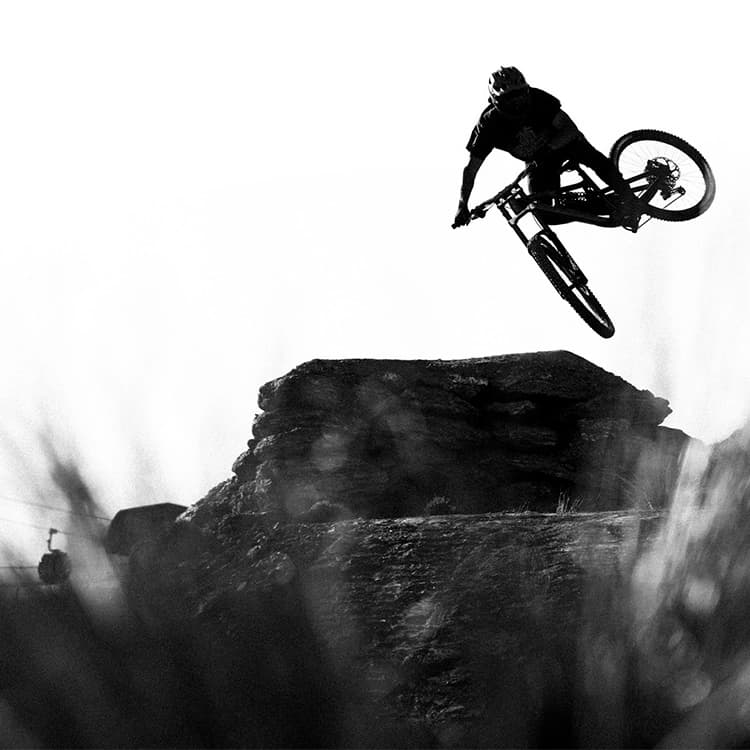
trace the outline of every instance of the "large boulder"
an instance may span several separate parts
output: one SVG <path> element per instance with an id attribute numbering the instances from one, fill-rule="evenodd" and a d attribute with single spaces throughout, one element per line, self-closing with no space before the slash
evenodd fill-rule
<path id="1" fill-rule="evenodd" d="M 104 542 L 105 549 L 109 554 L 129 555 L 135 546 L 146 541 L 153 541 L 170 528 L 177 517 L 188 509 L 184 506 L 172 503 L 157 503 L 124 509 L 116 513 L 107 530 Z"/>
<path id="2" fill-rule="evenodd" d="M 661 508 L 669 496 L 682 450 L 689 439 L 684 433 L 659 426 L 671 410 L 667 402 L 570 352 L 554 351 L 460 360 L 312 360 L 260 388 L 259 407 L 248 448 L 234 463 L 235 478 L 259 509 L 281 519 L 300 517 L 319 501 L 346 505 L 355 517 L 418 516 L 434 496 L 449 496 L 460 513 L 529 509 L 544 511 L 554 510 L 561 498 L 575 497 L 578 507 L 598 510 L 630 507 Z"/>

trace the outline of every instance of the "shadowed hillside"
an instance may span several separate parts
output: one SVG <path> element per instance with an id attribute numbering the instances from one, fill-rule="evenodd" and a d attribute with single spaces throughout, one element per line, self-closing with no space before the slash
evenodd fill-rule
<path id="1" fill-rule="evenodd" d="M 748 430 L 712 448 L 659 425 L 669 410 L 666 402 L 569 353 L 555 352 L 452 362 L 314 361 L 263 387 L 250 448 L 235 464 L 235 473 L 156 536 L 151 524 L 139 539 L 138 509 L 109 530 L 118 552 L 132 550 L 122 587 L 102 596 L 77 584 L 40 590 L 36 596 L 2 602 L 0 697 L 3 744 L 14 746 L 399 747 L 740 747 L 750 739 L 746 717 L 748 584 Z"/>

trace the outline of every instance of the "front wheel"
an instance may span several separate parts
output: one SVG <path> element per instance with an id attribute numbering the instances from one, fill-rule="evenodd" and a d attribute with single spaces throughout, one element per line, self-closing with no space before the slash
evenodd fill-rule
<path id="1" fill-rule="evenodd" d="M 611 158 L 633 191 L 644 202 L 644 212 L 656 218 L 668 221 L 683 221 L 697 217 L 709 208 L 715 197 L 715 179 L 708 163 L 699 151 L 682 139 L 669 133 L 656 130 L 638 130 L 624 134 L 614 144 L 610 152 Z"/>
<path id="2" fill-rule="evenodd" d="M 586 278 L 564 248 L 558 248 L 552 240 L 542 234 L 537 234 L 529 241 L 528 250 L 531 256 L 557 291 L 573 308 L 578 314 L 596 333 L 605 338 L 613 337 L 615 330 L 613 323 L 597 299 L 588 287 Z"/>

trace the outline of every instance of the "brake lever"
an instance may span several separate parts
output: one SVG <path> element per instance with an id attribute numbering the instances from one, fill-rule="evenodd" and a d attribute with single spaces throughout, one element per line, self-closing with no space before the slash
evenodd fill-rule
<path id="1" fill-rule="evenodd" d="M 487 212 L 488 207 L 480 207 L 472 209 L 469 213 L 469 221 L 479 218 L 484 218 Z M 464 226 L 453 223 L 451 226 L 452 229 L 458 228 L 458 226 Z"/>

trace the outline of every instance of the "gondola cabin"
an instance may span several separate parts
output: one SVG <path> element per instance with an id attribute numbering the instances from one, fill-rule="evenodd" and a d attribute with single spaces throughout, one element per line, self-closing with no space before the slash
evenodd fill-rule
<path id="1" fill-rule="evenodd" d="M 61 550 L 52 548 L 51 545 L 52 536 L 59 532 L 55 529 L 50 529 L 47 545 L 49 551 L 43 555 L 38 565 L 38 576 L 42 583 L 50 585 L 64 583 L 70 576 L 72 568 L 69 556 Z"/>

